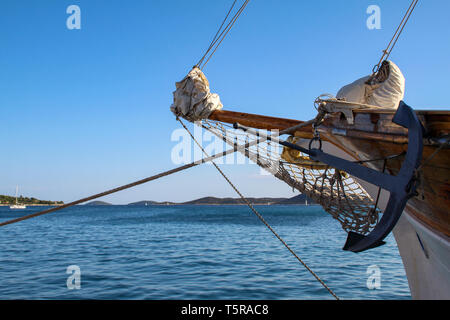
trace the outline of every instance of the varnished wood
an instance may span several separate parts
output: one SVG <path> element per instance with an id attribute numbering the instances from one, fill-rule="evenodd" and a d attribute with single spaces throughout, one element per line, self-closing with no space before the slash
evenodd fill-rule
<path id="1" fill-rule="evenodd" d="M 425 129 L 424 149 L 422 162 L 423 166 L 421 171 L 423 183 L 419 187 L 419 196 L 409 200 L 407 210 L 428 226 L 441 233 L 450 236 L 450 148 L 442 148 L 436 153 L 438 146 L 431 143 L 428 138 L 439 137 L 450 133 L 450 111 L 435 111 L 421 110 L 416 112 Z M 379 159 L 400 154 L 407 151 L 408 130 L 391 122 L 396 110 L 384 109 L 354 110 L 354 124 L 350 125 L 340 113 L 327 116 L 319 130 L 322 138 L 332 143 L 344 151 L 360 160 Z M 272 130 L 277 129 L 281 131 L 302 123 L 302 121 L 227 111 L 215 111 L 209 119 L 230 123 L 238 122 L 249 127 Z M 387 170 L 392 174 L 397 174 L 402 164 L 402 158 L 387 161 Z M 308 126 L 295 133 L 295 135 L 304 138 L 312 138 L 312 127 Z M 382 170 L 383 161 L 367 163 L 367 165 L 378 170 Z"/>
<path id="2" fill-rule="evenodd" d="M 400 154 L 407 150 L 407 129 L 397 125 L 391 122 L 396 110 L 374 111 L 355 112 L 355 124 L 351 125 L 338 114 L 328 117 L 319 129 L 322 135 L 342 149 L 358 155 L 360 160 L 378 159 Z M 438 149 L 438 145 L 433 145 L 424 138 L 424 148 L 422 162 L 423 167 L 421 171 L 423 181 L 419 187 L 419 196 L 409 200 L 407 210 L 431 228 L 450 237 L 450 216 L 448 212 L 450 208 L 450 149 L 444 148 L 435 153 Z M 417 114 L 419 119 L 424 126 L 426 138 L 438 137 L 449 133 L 450 112 L 444 111 L 418 111 Z M 402 164 L 402 158 L 388 161 L 387 170 L 392 174 L 397 174 Z M 367 164 L 378 170 L 382 170 L 383 162 L 379 161 Z M 354 134 L 340 135 L 333 134 L 340 131 L 359 131 L 359 136 Z M 378 139 L 372 139 L 375 135 Z"/>
<path id="3" fill-rule="evenodd" d="M 222 110 L 217 110 L 212 113 L 209 117 L 210 120 L 216 120 L 222 122 L 233 124 L 237 122 L 238 123 L 245 126 L 258 129 L 277 130 L 282 131 L 282 130 L 290 128 L 303 123 L 305 121 L 294 120 L 282 118 L 272 117 L 253 114 L 238 112 Z M 303 132 L 311 132 L 311 126 L 300 129 Z"/>

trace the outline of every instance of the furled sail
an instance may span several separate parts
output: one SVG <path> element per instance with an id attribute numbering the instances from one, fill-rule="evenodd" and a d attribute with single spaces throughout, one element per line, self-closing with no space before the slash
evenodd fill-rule
<path id="1" fill-rule="evenodd" d="M 405 79 L 399 67 L 391 61 L 386 60 L 383 63 L 379 71 L 374 75 L 361 78 L 339 90 L 336 97 L 337 99 L 355 103 L 375 106 L 383 108 L 397 109 L 401 100 L 404 98 L 405 86 Z"/>
<path id="2" fill-rule="evenodd" d="M 223 106 L 218 95 L 210 92 L 209 83 L 203 72 L 198 67 L 194 67 L 184 79 L 176 83 L 176 91 L 173 93 L 174 101 L 171 107 L 171 111 L 177 116 L 180 116 L 192 122 L 198 120 L 207 118 L 213 111 L 222 109 Z"/>

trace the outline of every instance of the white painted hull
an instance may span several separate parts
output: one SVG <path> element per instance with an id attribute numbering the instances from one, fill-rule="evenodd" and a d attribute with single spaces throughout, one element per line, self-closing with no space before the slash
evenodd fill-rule
<path id="1" fill-rule="evenodd" d="M 437 231 L 430 228 L 413 216 L 406 208 L 393 231 L 394 237 L 397 243 L 398 249 L 403 262 L 409 285 L 412 298 L 420 300 L 450 300 L 450 239 Z M 378 188 L 361 181 L 359 181 L 369 194 L 375 198 Z M 383 211 L 389 199 L 389 192 L 382 192 L 379 205 Z"/>
<path id="2" fill-rule="evenodd" d="M 450 243 L 449 239 L 426 226 L 406 211 L 405 211 L 394 230 L 394 234 L 405 269 L 413 299 L 431 299 L 435 300 L 440 299 L 450 300 Z"/>
<path id="3" fill-rule="evenodd" d="M 450 239 L 444 235 L 426 226 L 412 215 L 406 208 L 393 230 L 394 237 L 397 243 L 398 249 L 403 262 L 411 293 L 412 299 L 425 300 L 450 299 Z M 363 181 L 358 180 L 373 199 L 376 199 L 378 188 Z M 389 192 L 383 191 L 380 196 L 379 203 L 379 208 L 384 211 L 389 199 Z"/>
<path id="4" fill-rule="evenodd" d="M 437 231 L 426 226 L 406 210 L 403 213 L 393 232 L 406 273 L 411 293 L 412 299 L 428 300 L 450 300 L 450 239 Z M 353 161 L 356 160 L 343 151 L 328 142 L 323 142 L 323 151 L 345 159 Z M 370 195 L 375 200 L 379 188 L 364 181 L 356 179 Z M 379 208 L 384 211 L 389 199 L 389 193 L 382 190 L 379 201 Z M 309 145 L 309 140 L 303 140 L 300 144 L 305 147 Z"/>

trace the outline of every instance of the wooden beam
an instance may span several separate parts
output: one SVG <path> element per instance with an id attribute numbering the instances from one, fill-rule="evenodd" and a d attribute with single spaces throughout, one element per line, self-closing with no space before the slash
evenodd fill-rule
<path id="1" fill-rule="evenodd" d="M 217 110 L 212 113 L 209 117 L 210 120 L 214 120 L 231 124 L 238 123 L 245 126 L 258 129 L 274 130 L 278 129 L 280 131 L 293 127 L 300 124 L 304 123 L 304 121 L 273 117 L 266 116 L 246 113 L 229 111 L 223 110 Z M 312 128 L 311 125 L 300 129 L 299 131 L 306 132 L 311 132 Z"/>

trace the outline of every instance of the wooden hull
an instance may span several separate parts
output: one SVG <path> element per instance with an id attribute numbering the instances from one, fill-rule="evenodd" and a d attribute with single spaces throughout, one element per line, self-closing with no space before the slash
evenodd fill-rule
<path id="1" fill-rule="evenodd" d="M 421 170 L 421 182 L 418 189 L 419 195 L 409 200 L 402 216 L 393 231 L 405 269 L 413 299 L 450 299 L 450 148 L 441 146 L 432 140 L 447 135 L 450 131 L 450 111 L 417 111 L 418 116 L 425 129 L 423 154 Z M 394 175 L 398 173 L 404 159 L 403 153 L 407 150 L 408 142 L 407 130 L 391 122 L 396 110 L 360 110 L 354 112 L 355 120 L 351 126 L 340 113 L 328 116 L 318 129 L 324 142 L 324 151 L 349 160 L 376 160 L 398 155 L 403 155 L 386 161 L 386 171 Z M 226 111 L 217 111 L 209 119 L 232 123 L 237 122 L 254 128 L 283 130 L 298 125 L 301 121 Z M 311 125 L 295 132 L 296 136 L 302 138 L 305 147 L 313 136 Z M 360 180 L 362 185 L 374 199 L 377 195 L 378 188 Z M 385 160 L 366 162 L 369 167 L 382 171 Z M 389 197 L 389 192 L 383 191 L 378 205 L 383 211 Z"/>
<path id="2" fill-rule="evenodd" d="M 407 130 L 393 123 L 392 118 L 395 112 L 391 110 L 379 110 L 375 111 L 363 111 L 355 112 L 355 125 L 350 125 L 338 115 L 329 118 L 320 126 L 319 131 L 324 138 L 360 160 L 367 160 L 382 159 L 404 153 L 407 149 Z M 439 148 L 438 144 L 434 143 L 429 139 L 424 139 L 424 147 L 421 172 L 421 182 L 418 188 L 419 196 L 409 199 L 406 210 L 429 227 L 446 236 L 450 237 L 450 216 L 448 212 L 450 205 L 450 148 Z M 450 112 L 442 111 L 417 111 L 419 119 L 424 126 L 427 137 L 432 138 L 448 134 L 450 127 Z M 386 169 L 389 173 L 396 175 L 405 157 L 401 156 L 395 159 L 388 160 Z M 366 164 L 371 167 L 381 171 L 383 167 L 383 161 L 374 161 Z"/>
<path id="3" fill-rule="evenodd" d="M 421 221 L 446 237 L 450 237 L 450 216 L 448 212 L 450 205 L 450 148 L 439 149 L 439 145 L 432 142 L 431 138 L 436 138 L 450 133 L 450 111 L 417 111 L 418 116 L 426 131 L 421 172 L 422 181 L 418 189 L 420 195 L 409 200 L 407 207 L 408 211 Z M 341 114 L 335 114 L 326 118 L 322 125 L 318 128 L 322 138 L 349 154 L 352 158 L 365 161 L 379 159 L 402 154 L 407 150 L 408 143 L 407 129 L 397 125 L 391 122 L 396 110 L 371 109 L 354 111 L 355 120 L 353 125 L 349 125 Z M 215 111 L 209 119 L 230 123 L 238 122 L 246 126 L 263 129 L 278 130 L 283 130 L 302 123 L 302 121 L 227 111 Z M 399 170 L 404 157 L 400 156 L 398 158 L 389 160 L 386 168 L 388 173 L 396 175 Z M 312 129 L 310 125 L 298 131 L 294 135 L 307 139 L 312 138 Z M 383 161 L 373 161 L 365 165 L 381 171 L 383 167 Z"/>
<path id="4" fill-rule="evenodd" d="M 450 217 L 449 213 L 450 203 L 450 149 L 446 147 L 442 148 L 431 140 L 448 134 L 450 122 L 450 112 L 418 111 L 418 116 L 425 129 L 425 134 L 428 139 L 424 139 L 424 146 L 420 172 L 421 180 L 418 190 L 419 195 L 410 199 L 401 218 L 393 231 L 406 272 L 413 299 L 450 299 Z M 350 125 L 338 115 L 328 118 L 320 128 L 321 135 L 340 149 L 344 150 L 355 158 L 362 160 L 381 159 L 391 156 L 401 154 L 407 150 L 407 130 L 392 123 L 393 111 L 389 110 L 374 112 L 355 112 L 355 125 Z M 392 174 L 397 174 L 401 166 L 404 156 L 387 161 L 386 169 Z M 366 164 L 371 167 L 381 171 L 383 167 L 384 161 L 374 161 Z M 376 189 L 368 187 L 365 189 L 375 198 Z M 386 203 L 389 195 L 385 192 L 380 203 Z M 384 205 L 380 204 L 382 210 Z"/>

